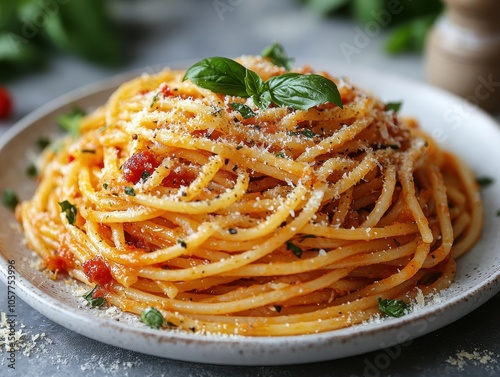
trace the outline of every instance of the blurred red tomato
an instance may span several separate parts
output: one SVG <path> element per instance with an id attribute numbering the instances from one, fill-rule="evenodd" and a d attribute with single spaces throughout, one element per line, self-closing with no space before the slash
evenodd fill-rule
<path id="1" fill-rule="evenodd" d="M 12 101 L 9 93 L 5 88 L 1 87 L 0 88 L 0 119 L 5 119 L 9 117 L 12 111 Z"/>

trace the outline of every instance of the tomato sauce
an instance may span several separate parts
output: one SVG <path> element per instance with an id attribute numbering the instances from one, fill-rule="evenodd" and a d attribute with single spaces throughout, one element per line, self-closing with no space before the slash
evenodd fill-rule
<path id="1" fill-rule="evenodd" d="M 65 246 L 64 239 L 62 243 L 56 254 L 48 258 L 45 262 L 45 266 L 50 270 L 56 272 L 67 272 L 75 267 L 75 262 L 73 253 Z"/>
<path id="2" fill-rule="evenodd" d="M 179 172 L 171 171 L 168 176 L 164 178 L 162 182 L 162 186 L 167 187 L 175 188 L 179 188 L 182 186 L 189 186 L 193 182 L 195 178 L 194 174 L 187 171 L 181 171 Z"/>

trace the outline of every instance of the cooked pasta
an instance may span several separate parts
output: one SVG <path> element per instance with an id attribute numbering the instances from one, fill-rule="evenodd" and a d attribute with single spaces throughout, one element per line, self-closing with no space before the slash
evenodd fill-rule
<path id="1" fill-rule="evenodd" d="M 482 203 L 472 172 L 455 156 L 445 151 L 419 129 L 415 121 L 402 118 L 381 101 L 344 80 L 320 73 L 336 82 L 344 108 L 328 102 L 303 111 L 276 105 L 259 110 L 250 99 L 214 93 L 183 79 L 184 72 L 167 69 L 157 74 L 140 76 L 120 86 L 105 104 L 82 119 L 79 137 L 67 137 L 60 148 L 47 150 L 41 163 L 39 185 L 33 197 L 16 209 L 30 247 L 39 254 L 55 278 L 64 273 L 94 288 L 92 298 L 104 297 L 106 303 L 139 315 L 147 308 L 155 308 L 165 317 L 165 326 L 196 332 L 264 336 L 294 335 L 327 331 L 361 323 L 377 313 L 380 299 L 410 300 L 419 292 L 426 294 L 447 288 L 454 280 L 457 258 L 471 248 L 482 230 Z M 265 80 L 285 72 L 264 57 L 243 57 L 238 60 Z M 246 118 L 235 104 L 246 105 L 255 112 Z M 295 71 L 306 75 L 313 70 L 305 66 Z"/>

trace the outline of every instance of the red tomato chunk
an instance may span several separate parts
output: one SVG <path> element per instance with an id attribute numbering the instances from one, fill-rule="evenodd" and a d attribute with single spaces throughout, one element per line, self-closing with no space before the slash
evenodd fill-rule
<path id="1" fill-rule="evenodd" d="M 144 175 L 145 172 L 149 177 L 159 165 L 159 164 L 155 156 L 152 152 L 148 151 L 141 151 L 133 155 L 124 163 L 123 168 L 123 175 L 126 181 L 136 184 Z"/>
<path id="2" fill-rule="evenodd" d="M 101 257 L 95 257 L 83 263 L 82 267 L 85 274 L 89 280 L 91 282 L 99 284 L 101 286 L 106 286 L 110 284 L 113 280 L 109 266 L 105 262 Z"/>
<path id="3" fill-rule="evenodd" d="M 12 111 L 12 101 L 11 97 L 9 93 L 5 88 L 1 87 L 0 88 L 0 119 L 6 119 L 11 115 Z"/>
<path id="4" fill-rule="evenodd" d="M 162 93 L 164 97 L 168 97 L 173 95 L 173 93 L 170 87 L 166 85 L 162 88 Z"/>

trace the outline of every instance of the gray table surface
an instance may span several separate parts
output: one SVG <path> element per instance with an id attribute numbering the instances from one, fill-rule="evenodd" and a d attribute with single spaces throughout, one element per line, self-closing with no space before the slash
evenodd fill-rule
<path id="1" fill-rule="evenodd" d="M 176 0 L 150 0 L 129 2 L 125 8 L 114 7 L 118 18 L 127 24 L 126 38 L 130 59 L 119 69 L 105 69 L 66 55 L 56 56 L 44 71 L 24 76 L 7 85 L 17 102 L 14 116 L 7 122 L 0 122 L 0 136 L 19 119 L 45 103 L 71 90 L 125 71 L 140 68 L 155 71 L 169 62 L 218 55 L 231 57 L 259 52 L 263 47 L 274 41 L 282 42 L 290 56 L 321 58 L 361 65 L 390 72 L 418 80 L 423 80 L 423 61 L 421 55 L 387 56 L 382 49 L 386 31 L 376 29 L 366 43 L 350 56 L 342 52 L 341 43 L 355 45 L 356 34 L 364 27 L 343 19 L 323 19 L 299 6 L 299 1 L 229 0 L 214 1 Z M 8 358 L 3 346 L 0 351 L 0 376 L 93 376 L 220 376 L 251 377 L 320 376 L 500 376 L 500 345 L 498 311 L 500 307 L 500 294 L 494 298 L 470 314 L 454 323 L 393 350 L 383 350 L 339 360 L 303 365 L 267 367 L 241 367 L 198 364 L 153 357 L 103 344 L 70 331 L 47 319 L 20 300 L 16 302 L 19 325 L 25 334 L 26 346 L 16 354 L 16 370 L 8 369 Z M 7 290 L 5 284 L 0 281 L 0 311 L 7 311 Z M 468 359 L 474 352 L 481 357 Z"/>

